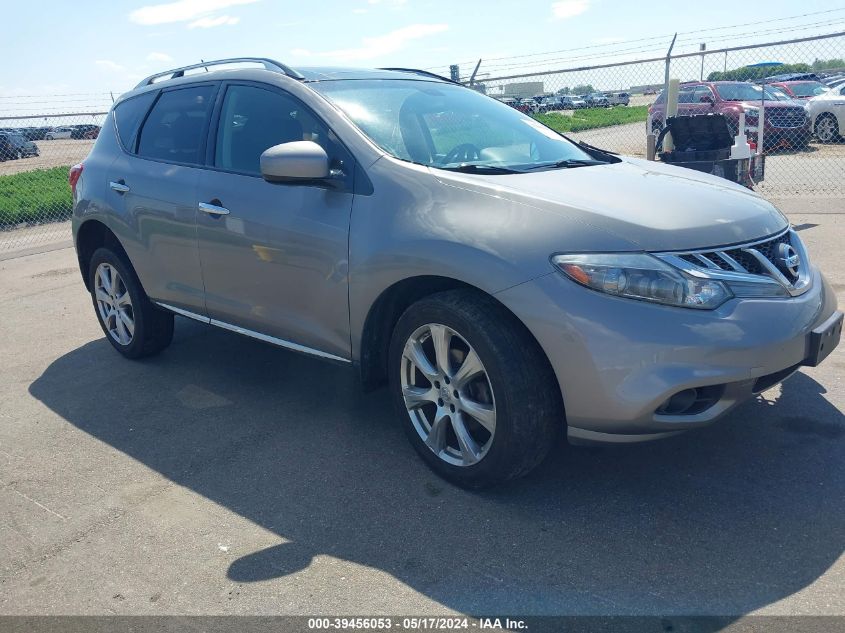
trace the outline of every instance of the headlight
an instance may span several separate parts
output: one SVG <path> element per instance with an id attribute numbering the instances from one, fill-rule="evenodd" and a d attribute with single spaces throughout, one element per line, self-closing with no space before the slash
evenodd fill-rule
<path id="1" fill-rule="evenodd" d="M 552 262 L 570 279 L 589 288 L 612 295 L 654 302 L 672 306 L 703 309 L 715 309 L 734 295 L 721 281 L 691 277 L 647 254 L 573 254 L 553 256 Z"/>

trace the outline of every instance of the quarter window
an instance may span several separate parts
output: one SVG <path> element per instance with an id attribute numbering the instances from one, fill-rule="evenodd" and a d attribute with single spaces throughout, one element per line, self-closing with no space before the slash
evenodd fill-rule
<path id="1" fill-rule="evenodd" d="M 214 87 L 210 85 L 204 85 L 164 92 L 153 107 L 141 131 L 137 154 L 143 157 L 198 165 L 201 161 L 200 151 L 207 123 L 211 112 Z"/>
<path id="2" fill-rule="evenodd" d="M 157 95 L 157 91 L 152 91 L 123 101 L 116 106 L 114 110 L 114 116 L 119 138 L 124 147 L 130 151 L 134 151 L 134 143 L 137 132 L 141 122 L 144 116 Z"/>

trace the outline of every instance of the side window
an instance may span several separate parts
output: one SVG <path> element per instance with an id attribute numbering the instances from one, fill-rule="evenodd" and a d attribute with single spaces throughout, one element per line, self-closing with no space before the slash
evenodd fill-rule
<path id="1" fill-rule="evenodd" d="M 679 92 L 678 103 L 692 103 L 693 101 L 694 89 L 681 89 Z"/>
<path id="2" fill-rule="evenodd" d="M 254 86 L 234 85 L 228 87 L 222 106 L 216 140 L 214 166 L 235 172 L 260 175 L 260 155 L 268 148 L 281 143 L 306 140 L 314 141 L 323 147 L 333 162 L 342 163 L 345 152 L 332 132 L 294 97 L 288 95 Z"/>
<path id="3" fill-rule="evenodd" d="M 210 116 L 214 86 L 205 85 L 163 92 L 153 107 L 140 133 L 138 152 L 141 157 L 167 160 L 198 165 L 201 161 L 200 152 L 206 123 Z"/>
<path id="4" fill-rule="evenodd" d="M 142 120 L 158 93 L 155 90 L 141 95 L 128 99 L 118 104 L 114 110 L 115 123 L 117 128 L 118 135 L 123 146 L 128 150 L 134 153 L 134 143 L 138 129 Z"/>
<path id="5" fill-rule="evenodd" d="M 707 97 L 713 100 L 713 96 L 712 92 L 708 86 L 700 86 L 695 89 L 693 98 L 694 102 L 698 103 L 702 103 L 702 98 Z"/>

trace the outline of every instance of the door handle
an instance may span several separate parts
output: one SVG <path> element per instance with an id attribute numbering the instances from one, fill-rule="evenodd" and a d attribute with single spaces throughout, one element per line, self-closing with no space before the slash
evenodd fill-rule
<path id="1" fill-rule="evenodd" d="M 199 210 L 213 216 L 219 216 L 231 214 L 229 210 L 221 206 L 215 204 L 209 203 L 200 202 L 198 206 Z"/>
<path id="2" fill-rule="evenodd" d="M 120 181 L 116 182 L 111 180 L 109 183 L 110 188 L 116 192 L 122 194 L 126 193 L 130 191 L 130 187 L 124 183 Z"/>

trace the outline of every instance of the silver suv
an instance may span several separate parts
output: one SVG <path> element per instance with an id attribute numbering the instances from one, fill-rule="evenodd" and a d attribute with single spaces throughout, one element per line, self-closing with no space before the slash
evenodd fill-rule
<path id="1" fill-rule="evenodd" d="M 171 342 L 175 314 L 355 368 L 366 390 L 388 383 L 398 416 L 416 450 L 437 473 L 464 486 L 480 487 L 523 475 L 541 462 L 562 430 L 574 442 L 631 442 L 660 438 L 711 423 L 741 401 L 785 379 L 803 365 L 817 365 L 838 342 L 843 322 L 832 291 L 781 212 L 752 192 L 707 174 L 610 154 L 570 140 L 501 102 L 439 77 L 415 70 L 292 69 L 272 60 L 246 58 L 169 71 L 146 79 L 116 102 L 88 158 L 71 170 L 74 238 L 81 271 L 108 342 L 129 359 L 161 352 Z"/>

